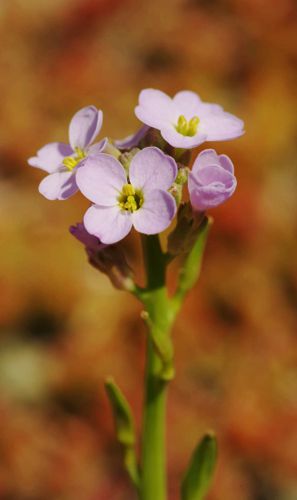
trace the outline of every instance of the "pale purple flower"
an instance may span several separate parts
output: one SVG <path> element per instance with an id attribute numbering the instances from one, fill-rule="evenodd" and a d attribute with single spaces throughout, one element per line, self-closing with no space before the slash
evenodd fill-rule
<path id="1" fill-rule="evenodd" d="M 154 234 L 161 232 L 169 226 L 175 214 L 176 204 L 172 195 L 167 191 L 175 180 L 177 173 L 177 165 L 173 158 L 166 155 L 156 147 L 147 147 L 135 154 L 129 168 L 129 178 L 121 163 L 113 157 L 104 153 L 100 153 L 95 157 L 88 157 L 83 167 L 77 171 L 77 184 L 83 194 L 94 203 L 87 211 L 84 217 L 84 225 L 89 233 L 98 237 L 102 243 L 111 244 L 124 238 L 130 231 L 133 225 L 139 233 Z"/>
<path id="2" fill-rule="evenodd" d="M 69 126 L 69 140 L 70 144 L 55 142 L 47 144 L 37 152 L 37 156 L 29 158 L 28 162 L 31 166 L 39 168 L 49 173 L 42 181 L 39 186 L 39 192 L 49 200 L 65 200 L 77 192 L 76 176 L 77 168 L 82 165 L 82 161 L 90 154 L 96 154 L 102 151 L 107 143 L 107 138 L 91 146 L 91 144 L 99 132 L 102 126 L 103 114 L 101 110 L 97 110 L 95 106 L 87 106 L 78 111 L 73 117 Z"/>
<path id="3" fill-rule="evenodd" d="M 190 195 L 190 200 L 194 210 L 203 211 L 215 207 L 228 199 L 235 191 L 237 184 L 236 178 L 234 175 L 234 167 L 232 162 L 229 157 L 223 154 L 219 155 L 212 148 L 201 152 L 196 159 L 194 163 L 188 179 L 188 187 Z"/>
<path id="4" fill-rule="evenodd" d="M 206 141 L 216 141 L 233 139 L 240 136 L 244 133 L 243 129 L 244 125 L 243 121 L 231 114 L 224 111 L 222 107 L 216 104 L 207 103 L 203 102 L 197 94 L 191 91 L 183 91 L 179 92 L 172 98 L 163 92 L 155 89 L 146 89 L 141 91 L 139 98 L 139 103 L 135 110 L 136 116 L 145 124 L 160 130 L 161 135 L 171 146 L 188 149 L 193 148 Z"/>

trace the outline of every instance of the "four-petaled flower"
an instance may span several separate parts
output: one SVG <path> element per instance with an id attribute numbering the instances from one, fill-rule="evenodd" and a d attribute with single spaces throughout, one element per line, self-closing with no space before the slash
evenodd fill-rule
<path id="1" fill-rule="evenodd" d="M 170 224 L 176 212 L 176 202 L 168 190 L 175 180 L 177 173 L 177 165 L 173 158 L 164 154 L 160 149 L 153 147 L 147 147 L 137 153 L 133 158 L 130 165 L 128 177 L 124 168 L 120 162 L 113 157 L 104 153 L 88 157 L 85 162 L 83 167 L 77 171 L 77 184 L 83 194 L 94 203 L 87 211 L 84 217 L 84 225 L 88 232 L 98 237 L 102 243 L 111 244 L 124 238 L 130 231 L 133 225 L 139 233 L 150 234 L 156 234 L 166 229 Z"/>
<path id="2" fill-rule="evenodd" d="M 50 200 L 65 200 L 77 192 L 78 188 L 76 182 L 77 167 L 81 166 L 81 163 L 88 155 L 100 153 L 104 148 L 108 139 L 104 139 L 98 143 L 90 146 L 102 127 L 103 113 L 94 106 L 87 106 L 78 111 L 73 117 L 69 126 L 69 144 L 57 142 L 50 143 L 41 148 L 37 153 L 37 156 L 33 157 L 28 160 L 29 165 L 39 168 L 49 173 L 42 181 L 39 186 L 39 192 Z"/>
<path id="3" fill-rule="evenodd" d="M 224 111 L 222 107 L 216 104 L 206 103 L 201 100 L 197 94 L 191 91 L 183 91 L 179 92 L 172 98 L 163 92 L 153 89 L 146 89 L 141 91 L 139 98 L 139 104 L 135 109 L 135 113 L 139 120 L 148 126 L 153 127 L 159 130 L 163 138 L 172 146 L 179 148 L 189 149 L 197 146 L 206 141 L 213 141 L 228 140 L 241 136 L 244 132 L 243 128 L 244 126 L 243 121 L 231 114 Z"/>
<path id="4" fill-rule="evenodd" d="M 215 207 L 228 199 L 235 191 L 237 184 L 236 178 L 234 175 L 234 169 L 233 164 L 229 157 L 223 154 L 219 155 L 211 148 L 200 153 L 194 162 L 192 170 L 189 175 L 188 181 L 188 185 L 191 203 L 194 209 L 198 211 L 203 211 Z"/>

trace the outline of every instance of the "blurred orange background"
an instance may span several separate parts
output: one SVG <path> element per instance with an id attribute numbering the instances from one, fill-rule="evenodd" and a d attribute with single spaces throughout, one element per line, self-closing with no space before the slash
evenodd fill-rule
<path id="1" fill-rule="evenodd" d="M 49 202 L 38 194 L 37 187 L 44 174 L 28 166 L 25 160 L 44 144 L 53 141 L 66 141 L 69 120 L 79 108 L 91 103 L 104 110 L 103 134 L 119 139 L 133 132 L 139 125 L 133 111 L 141 88 L 154 87 L 171 94 L 183 89 L 195 90 L 206 101 L 218 103 L 246 121 L 246 135 L 236 141 L 210 144 L 220 153 L 227 153 L 234 160 L 239 186 L 234 198 L 212 212 L 215 222 L 211 231 L 200 281 L 186 300 L 174 331 L 177 375 L 170 388 L 168 415 L 168 464 L 170 500 L 177 500 L 180 479 L 191 453 L 204 431 L 212 428 L 217 432 L 220 446 L 219 463 L 209 500 L 292 500 L 297 498 L 297 431 L 296 312 L 297 300 L 296 235 L 297 225 L 296 116 L 297 8 L 294 0 L 150 0 L 1 0 L 0 157 L 0 291 L 0 498 L 4 500 L 129 500 L 136 498 L 122 469 L 120 447 L 116 444 L 111 413 L 102 387 L 105 376 L 114 375 L 132 404 L 139 430 L 141 418 L 145 333 L 140 316 L 140 307 L 135 299 L 112 288 L 107 278 L 88 265 L 83 248 L 68 232 L 68 226 L 80 220 L 88 202 L 78 195 L 66 202 Z M 140 270 L 139 249 L 135 234 L 126 244 L 130 262 Z"/>

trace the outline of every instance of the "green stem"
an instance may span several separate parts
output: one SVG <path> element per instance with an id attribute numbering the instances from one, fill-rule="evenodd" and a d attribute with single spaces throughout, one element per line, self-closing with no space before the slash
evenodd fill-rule
<path id="1" fill-rule="evenodd" d="M 166 286 L 166 267 L 169 259 L 162 251 L 158 236 L 143 236 L 143 246 L 147 280 L 147 285 L 145 291 L 138 291 L 146 310 L 145 314 L 149 331 L 147 357 L 143 427 L 142 440 L 141 472 L 139 495 L 141 500 L 167 500 L 166 473 L 166 455 L 165 451 L 166 433 L 165 421 L 166 417 L 166 393 L 167 381 L 173 377 L 173 349 L 170 334 L 171 327 L 186 294 L 195 283 L 200 271 L 201 261 L 208 231 L 208 221 L 206 218 L 195 243 L 186 258 L 180 273 L 179 282 L 176 293 L 172 299 L 168 298 Z"/>
<path id="2" fill-rule="evenodd" d="M 141 475 L 141 500 L 164 500 L 167 498 L 166 491 L 166 473 L 165 442 L 166 436 L 165 430 L 166 398 L 166 383 L 155 375 L 156 365 L 158 368 L 159 360 L 154 350 L 152 340 L 148 338 L 147 363 L 145 405 L 144 414 L 143 429 Z"/>
<path id="3" fill-rule="evenodd" d="M 154 347 L 151 333 L 148 339 L 144 410 L 142 444 L 140 500 L 166 500 L 167 496 L 166 489 L 165 426 L 166 404 L 166 382 L 159 377 L 162 363 Z M 148 236 L 143 238 L 144 253 L 147 275 L 147 296 L 144 302 L 150 319 L 150 329 L 158 328 L 164 335 L 168 335 L 171 324 L 169 320 L 168 309 L 169 305 L 165 283 L 166 263 L 160 245 L 158 236 Z"/>

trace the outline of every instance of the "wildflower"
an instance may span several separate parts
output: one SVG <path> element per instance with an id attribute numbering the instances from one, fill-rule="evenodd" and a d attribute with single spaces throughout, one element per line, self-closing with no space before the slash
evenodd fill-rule
<path id="1" fill-rule="evenodd" d="M 78 111 L 73 117 L 69 126 L 69 140 L 70 144 L 55 142 L 47 144 L 37 152 L 37 156 L 28 159 L 29 165 L 39 168 L 49 173 L 42 181 L 39 186 L 39 192 L 49 200 L 65 200 L 77 192 L 76 176 L 77 168 L 81 165 L 83 160 L 90 154 L 97 154 L 103 150 L 107 142 L 106 138 L 90 147 L 90 145 L 93 141 L 101 129 L 103 118 L 103 114 L 101 110 L 97 110 L 95 106 L 88 106 Z"/>
<path id="2" fill-rule="evenodd" d="M 85 162 L 84 167 L 77 171 L 77 183 L 82 193 L 94 203 L 87 211 L 84 217 L 84 225 L 89 233 L 98 237 L 104 243 L 109 244 L 117 242 L 126 236 L 134 225 L 137 231 L 146 234 L 157 234 L 168 227 L 175 214 L 176 206 L 174 199 L 167 191 L 174 181 L 177 174 L 177 166 L 174 160 L 155 147 L 148 147 L 138 152 L 131 161 L 128 177 L 123 165 L 113 157 L 101 152 L 95 157 L 89 157 Z"/>
<path id="3" fill-rule="evenodd" d="M 82 222 L 69 227 L 69 229 L 71 234 L 84 245 L 90 264 L 94 267 L 108 276 L 115 288 L 123 290 L 123 289 L 131 291 L 134 287 L 133 276 L 132 270 L 126 260 L 126 258 L 121 248 L 117 245 L 108 245 L 104 244 L 96 237 L 88 233 Z"/>
<path id="4" fill-rule="evenodd" d="M 196 159 L 194 163 L 188 179 L 188 187 L 190 195 L 190 199 L 194 210 L 201 211 L 217 206 L 227 200 L 235 191 L 237 184 L 236 178 L 234 175 L 234 167 L 232 162 L 229 157 L 223 154 L 219 155 L 212 148 L 201 152 Z"/>
<path id="5" fill-rule="evenodd" d="M 139 120 L 151 127 L 158 129 L 165 140 L 173 147 L 188 149 L 193 148 L 206 141 L 215 141 L 232 139 L 240 136 L 244 133 L 243 126 L 243 121 L 231 114 L 224 111 L 222 107 L 218 105 L 203 102 L 196 93 L 189 91 L 184 91 L 178 92 L 172 99 L 166 94 L 158 90 L 152 89 L 144 89 L 139 96 L 139 104 L 135 109 L 135 113 Z"/>

